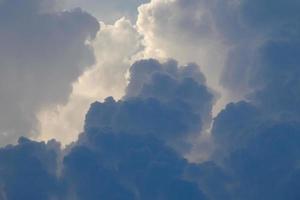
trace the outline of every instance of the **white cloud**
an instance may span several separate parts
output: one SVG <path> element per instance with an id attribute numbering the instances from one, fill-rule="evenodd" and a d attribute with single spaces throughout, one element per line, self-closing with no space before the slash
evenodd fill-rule
<path id="1" fill-rule="evenodd" d="M 203 0 L 152 0 L 151 2 L 140 6 L 137 24 L 138 31 L 144 36 L 144 41 L 146 48 L 144 53 L 144 57 L 153 57 L 161 59 L 173 58 L 182 63 L 195 62 L 199 64 L 207 78 L 209 86 L 215 89 L 220 93 L 224 91 L 219 82 L 226 58 L 227 51 L 227 47 L 223 41 L 222 35 L 215 26 L 215 22 L 211 7 L 213 6 L 211 2 Z M 215 110 L 219 110 L 226 100 L 224 98 L 217 109 Z"/>
<path id="2" fill-rule="evenodd" d="M 207 2 L 195 0 L 186 1 L 178 0 L 154 0 L 149 3 L 140 6 L 136 28 L 128 21 L 123 18 L 112 25 L 106 25 L 102 22 L 102 28 L 97 37 L 94 43 L 95 54 L 97 59 L 97 64 L 91 69 L 85 72 L 73 86 L 73 91 L 67 104 L 54 109 L 52 108 L 45 110 L 40 115 L 42 135 L 42 139 L 54 137 L 66 143 L 74 140 L 82 129 L 83 121 L 83 117 L 90 104 L 96 100 L 101 100 L 108 96 L 114 96 L 117 100 L 124 94 L 124 90 L 126 86 L 126 80 L 125 75 L 131 63 L 136 59 L 153 57 L 162 60 L 170 58 L 177 59 L 182 65 L 192 61 L 200 64 L 201 69 L 207 77 L 208 83 L 211 87 L 221 90 L 219 83 L 220 76 L 226 55 L 226 51 L 221 38 L 215 27 L 210 11 L 206 9 L 209 5 Z M 215 111 L 217 112 L 225 102 L 221 102 Z M 141 48 L 143 42 L 145 49 Z"/>
<path id="3" fill-rule="evenodd" d="M 117 99 L 122 97 L 127 84 L 126 73 L 132 62 L 134 56 L 141 48 L 141 39 L 135 28 L 129 21 L 122 17 L 120 20 L 116 21 L 114 25 L 106 25 L 101 22 L 101 30 L 92 44 L 94 48 L 96 59 L 96 65 L 86 71 L 83 75 L 79 77 L 78 81 L 73 84 L 73 91 L 67 104 L 62 106 L 51 107 L 42 111 L 39 115 L 39 119 L 41 124 L 40 128 L 42 133 L 40 139 L 50 139 L 54 137 L 62 142 L 66 144 L 75 140 L 82 129 L 84 121 L 84 117 L 91 103 L 97 100 L 102 100 L 108 96 L 112 96 Z"/>
<path id="4" fill-rule="evenodd" d="M 110 1 L 104 0 L 65 0 L 65 7 L 69 9 L 69 8 L 80 7 L 86 10 L 87 10 L 95 16 L 100 20 L 105 22 L 106 23 L 112 23 L 118 19 L 124 16 L 132 21 L 135 21 L 137 14 L 137 7 L 143 3 L 150 1 L 148 0 L 114 0 Z"/>

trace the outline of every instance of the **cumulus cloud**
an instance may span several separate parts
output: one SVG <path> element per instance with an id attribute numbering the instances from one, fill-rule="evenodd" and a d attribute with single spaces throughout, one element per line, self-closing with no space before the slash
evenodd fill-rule
<path id="1" fill-rule="evenodd" d="M 219 83 L 219 79 L 221 75 L 223 65 L 226 57 L 227 47 L 223 42 L 221 33 L 219 31 L 215 26 L 215 22 L 212 8 L 213 4 L 212 1 L 200 0 L 168 0 L 164 1 L 154 0 L 139 7 L 139 13 L 137 23 L 137 28 L 144 37 L 145 51 L 142 53 L 144 57 L 153 57 L 162 60 L 169 58 L 173 58 L 177 60 L 181 63 L 195 62 L 199 64 L 204 74 L 208 77 L 207 81 L 209 86 L 214 88 L 221 93 L 222 89 Z"/>
<path id="2" fill-rule="evenodd" d="M 0 200 L 11 200 L 30 199 L 34 200 L 45 199 L 45 200 L 53 198 L 57 195 L 57 191 L 58 183 L 56 178 L 57 160 L 57 153 L 60 151 L 59 144 L 54 140 L 47 143 L 40 143 L 31 141 L 25 138 L 19 138 L 18 145 L 14 146 L 10 145 L 4 148 L 0 149 Z"/>
<path id="3" fill-rule="evenodd" d="M 127 87 L 126 94 L 122 100 L 116 102 L 113 98 L 107 98 L 104 103 L 94 103 L 87 115 L 86 119 L 85 130 L 94 129 L 111 129 L 114 133 L 122 132 L 130 134 L 152 135 L 173 146 L 177 149 L 183 148 L 190 136 L 199 134 L 210 123 L 211 117 L 211 111 L 214 98 L 212 94 L 205 84 L 205 79 L 197 65 L 193 64 L 181 67 L 175 61 L 171 60 L 162 64 L 154 59 L 137 61 L 130 69 L 130 82 Z"/>
<path id="4" fill-rule="evenodd" d="M 234 44 L 230 51 L 225 73 L 222 80 L 225 86 L 231 89 L 233 93 L 246 94 L 245 98 L 248 102 L 231 103 L 217 116 L 213 125 L 212 133 L 216 146 L 213 160 L 220 166 L 215 169 L 215 173 L 223 172 L 221 177 L 231 177 L 224 183 L 233 186 L 222 191 L 232 199 L 299 199 L 299 192 L 293 187 L 299 183 L 294 180 L 298 177 L 299 145 L 299 119 L 298 98 L 297 94 L 299 90 L 298 77 L 298 65 L 299 61 L 296 55 L 299 51 L 298 39 L 299 31 L 298 25 L 299 13 L 294 11 L 300 8 L 300 3 L 293 1 L 274 1 L 271 6 L 267 1 L 249 1 L 245 0 L 239 2 L 232 7 L 227 4 L 223 5 L 220 15 L 234 11 L 226 20 L 231 19 L 231 23 L 226 29 L 225 36 L 228 41 Z M 208 180 L 213 182 L 224 181 L 213 174 Z M 200 181 L 200 184 L 207 184 Z"/>
<path id="5" fill-rule="evenodd" d="M 189 181 L 184 178 L 184 168 L 189 164 L 183 159 L 179 157 L 176 153 L 154 138 L 143 135 L 138 135 L 116 134 L 109 131 L 102 131 L 98 128 L 85 133 L 80 140 L 80 145 L 74 148 L 69 155 L 64 158 L 64 179 L 71 184 L 70 191 L 74 191 L 78 199 L 97 199 L 101 198 L 110 199 L 184 199 L 186 198 L 198 200 L 206 199 L 204 195 L 194 182 Z"/>
<path id="6" fill-rule="evenodd" d="M 124 134 L 117 134 L 107 131 L 103 132 L 95 129 L 84 133 L 78 142 L 63 159 L 60 165 L 59 153 L 60 153 L 58 142 L 53 141 L 46 143 L 40 143 L 31 141 L 25 138 L 20 139 L 18 145 L 10 146 L 0 149 L 0 162 L 1 170 L 0 187 L 1 185 L 0 195 L 1 199 L 6 199 L 17 200 L 25 198 L 36 199 L 62 199 L 95 200 L 100 198 L 107 199 L 126 199 L 131 200 L 136 199 L 168 199 L 181 200 L 187 198 L 193 200 L 205 200 L 207 199 L 196 183 L 185 178 L 184 172 L 185 168 L 189 166 L 188 162 L 181 157 L 161 142 L 152 137 L 144 136 L 140 135 L 136 136 Z"/>
<path id="7" fill-rule="evenodd" d="M 53 140 L 47 143 L 31 141 L 25 138 L 20 138 L 17 146 L 10 145 L 0 150 L 0 177 L 1 195 L 5 198 L 15 200 L 22 198 L 41 199 L 77 199 L 92 200 L 101 198 L 106 199 L 141 199 L 145 200 L 156 199 L 175 199 L 207 200 L 206 196 L 198 186 L 196 182 L 189 179 L 185 174 L 185 170 L 190 166 L 189 162 L 176 152 L 183 148 L 177 144 L 185 141 L 192 133 L 199 134 L 204 123 L 210 119 L 210 113 L 213 96 L 205 84 L 205 79 L 198 66 L 191 64 L 179 67 L 177 61 L 171 60 L 164 64 L 152 59 L 138 61 L 132 65 L 130 72 L 130 83 L 126 91 L 126 95 L 119 101 L 115 101 L 112 97 L 108 97 L 103 103 L 97 102 L 92 105 L 86 117 L 84 131 L 76 142 L 62 151 L 59 144 Z M 167 92 L 163 94 L 162 87 L 166 87 Z M 27 180 L 31 180 L 32 184 L 28 184 Z M 137 77 L 144 77 L 143 81 Z"/>
<path id="8" fill-rule="evenodd" d="M 116 0 L 112 1 L 100 0 L 64 0 L 64 7 L 69 8 L 67 9 L 78 7 L 80 7 L 90 12 L 100 20 L 105 22 L 106 23 L 112 23 L 122 17 L 126 17 L 132 21 L 136 21 L 137 11 L 137 7 L 143 3 L 149 2 L 151 0 Z"/>
<path id="9" fill-rule="evenodd" d="M 141 33 L 145 34 L 145 42 L 147 46 L 149 55 L 167 57 L 172 54 L 180 60 L 184 60 L 184 54 L 178 54 L 174 53 L 176 49 L 186 49 L 191 56 L 190 61 L 198 57 L 192 54 L 196 53 L 200 59 L 200 51 L 191 51 L 192 44 L 197 44 L 207 52 L 211 50 L 205 43 L 212 44 L 214 40 L 223 46 L 220 56 L 225 55 L 219 67 L 224 68 L 220 74 L 222 86 L 229 90 L 232 98 L 243 98 L 247 101 L 228 104 L 224 110 L 216 116 L 212 129 L 212 135 L 215 145 L 215 151 L 212 158 L 213 162 L 208 162 L 192 167 L 188 173 L 197 180 L 200 187 L 213 199 L 298 199 L 299 195 L 292 184 L 299 185 L 295 180 L 298 176 L 298 135 L 299 122 L 298 95 L 299 91 L 298 76 L 299 30 L 298 26 L 299 16 L 299 3 L 295 1 L 276 1 L 271 3 L 267 1 L 250 1 L 246 0 L 236 1 L 231 0 L 223 1 L 190 1 L 182 6 L 180 0 L 173 1 L 153 1 L 140 7 L 139 11 L 138 26 Z M 194 18 L 193 8 L 201 14 L 202 10 L 202 20 Z M 180 23 L 183 18 L 192 26 L 187 29 Z M 201 26 L 206 28 L 204 32 L 198 32 L 194 29 Z M 194 6 L 184 12 L 190 3 Z M 204 65 L 204 72 L 211 78 L 205 70 Z M 197 22 L 198 26 L 191 22 Z M 191 35 L 197 32 L 197 36 Z M 196 42 L 202 40 L 202 44 Z M 173 45 L 178 47 L 169 48 Z"/>
<path id="10" fill-rule="evenodd" d="M 95 64 L 83 73 L 72 86 L 72 91 L 66 104 L 51 107 L 44 109 L 39 113 L 40 129 L 42 133 L 39 138 L 40 140 L 51 139 L 54 137 L 63 143 L 67 144 L 76 140 L 79 134 L 83 129 L 84 117 L 91 103 L 98 100 L 103 100 L 108 96 L 112 96 L 116 99 L 120 99 L 125 93 L 125 89 L 127 85 L 127 79 L 126 75 L 131 65 L 135 59 L 135 55 L 142 47 L 140 36 L 129 20 L 122 18 L 117 21 L 112 25 L 101 23 L 101 29 L 91 44 L 94 50 L 95 58 Z"/>
<path id="11" fill-rule="evenodd" d="M 299 200 L 299 157 L 300 153 L 299 122 L 299 72 L 298 68 L 299 38 L 299 3 L 291 0 L 269 2 L 265 0 L 215 0 L 211 1 L 154 0 L 140 7 L 137 25 L 138 34 L 130 22 L 122 19 L 112 26 L 104 25 L 104 31 L 97 35 L 109 43 L 99 43 L 99 60 L 104 60 L 100 67 L 94 67 L 82 77 L 74 88 L 90 88 L 99 82 L 89 82 L 93 77 L 98 77 L 95 72 L 101 72 L 101 91 L 109 91 L 120 98 L 107 97 L 104 101 L 93 103 L 86 116 L 83 132 L 73 144 L 61 151 L 57 142 L 39 143 L 22 138 L 16 146 L 10 145 L 0 150 L 0 199 L 20 199 L 24 197 L 32 199 L 143 199 L 172 199 L 251 200 L 256 199 Z M 228 89 L 233 97 L 243 97 L 244 101 L 229 103 L 213 120 L 211 135 L 214 145 L 214 153 L 205 162 L 192 164 L 182 157 L 192 148 L 192 141 L 212 122 L 211 113 L 214 97 L 206 84 L 213 85 L 221 78 L 222 85 Z M 137 56 L 158 58 L 162 60 L 172 57 L 179 59 L 179 64 L 173 60 L 163 62 L 153 59 L 140 60 L 130 65 L 141 44 L 139 33 L 144 37 L 145 50 Z M 210 80 L 206 80 L 196 64 L 180 65 L 187 61 L 199 61 Z M 121 81 L 115 85 L 122 85 L 121 90 L 114 90 L 112 85 L 105 85 L 108 81 L 102 77 Z M 106 56 L 117 49 L 120 53 L 112 54 L 117 62 L 110 61 Z M 129 82 L 125 90 L 126 80 L 124 74 L 129 69 Z M 40 8 L 38 14 L 44 16 L 50 12 Z M 213 71 L 215 65 L 219 71 L 211 76 L 209 70 Z M 96 88 L 95 96 L 102 96 Z M 100 49 L 111 49 L 101 53 Z M 25 183 L 26 178 L 33 184 Z M 70 111 L 78 106 L 70 106 Z"/>
<path id="12" fill-rule="evenodd" d="M 299 198 L 299 194 L 293 184 L 298 184 L 295 180 L 299 171 L 298 167 L 299 157 L 299 125 L 298 121 L 285 118 L 274 118 L 274 116 L 251 103 L 241 102 L 228 105 L 225 110 L 221 112 L 215 121 L 212 133 L 216 144 L 216 150 L 213 158 L 218 165 L 214 164 L 211 168 L 207 168 L 206 164 L 198 166 L 198 171 L 191 171 L 191 174 L 198 174 L 199 184 L 204 186 L 208 183 L 213 185 L 221 181 L 226 185 L 230 185 L 233 187 L 224 187 L 220 192 L 221 195 L 226 195 L 233 199 L 277 199 L 295 199 Z M 207 174 L 200 173 L 204 166 L 204 171 L 211 172 Z M 214 195 L 211 187 L 211 195 Z M 206 178 L 201 180 L 201 176 Z M 218 177 L 214 174 L 220 174 Z"/>
<path id="13" fill-rule="evenodd" d="M 79 9 L 71 11 L 59 12 L 55 12 L 55 1 L 42 1 L 30 0 L 26 1 L 10 0 L 5 0 L 0 2 L 0 41 L 1 45 L 0 50 L 0 87 L 1 101 L 0 108 L 3 113 L 0 118 L 0 129 L 1 145 L 15 142 L 20 135 L 36 136 L 37 121 L 36 114 L 42 107 L 58 103 L 64 103 L 67 99 L 68 95 L 71 91 L 71 85 L 88 65 L 93 64 L 94 60 L 92 49 L 86 42 L 94 38 L 99 28 L 99 24 L 93 17 Z"/>
<path id="14" fill-rule="evenodd" d="M 243 0 L 239 1 L 233 0 L 228 0 L 224 1 L 218 0 L 209 1 L 203 0 L 192 0 L 188 1 L 178 0 L 168 0 L 166 1 L 154 0 L 139 7 L 139 13 L 137 23 L 137 27 L 139 31 L 144 37 L 144 41 L 146 48 L 143 53 L 145 57 L 153 57 L 161 59 L 171 57 L 177 59 L 182 63 L 191 61 L 199 63 L 204 73 L 208 78 L 208 84 L 217 90 L 221 93 L 221 99 L 217 106 L 216 111 L 225 106 L 226 101 L 234 101 L 242 99 L 247 95 L 252 92 L 266 86 L 271 80 L 267 81 L 268 74 L 262 73 L 270 73 L 266 68 L 267 62 L 274 61 L 283 54 L 294 54 L 292 62 L 297 63 L 296 57 L 299 31 L 297 25 L 299 17 L 297 10 L 299 3 L 294 1 L 283 2 L 277 1 L 268 6 L 268 1 L 251 1 Z M 280 75 L 279 69 L 287 67 L 278 67 L 278 72 Z M 272 84 L 279 83 L 274 80 Z M 273 63 L 271 69 L 274 70 Z"/>
<path id="15" fill-rule="evenodd" d="M 299 52 L 298 46 L 299 42 L 298 40 L 299 32 L 298 24 L 299 14 L 297 11 L 300 5 L 295 1 L 275 1 L 272 5 L 267 1 L 246 1 L 248 0 L 239 1 L 232 6 L 232 1 L 229 0 L 219 6 L 217 10 L 216 21 L 220 29 L 224 31 L 224 37 L 228 43 L 232 44 L 226 64 L 226 69 L 222 78 L 222 83 L 234 93 L 242 93 L 257 92 L 264 89 L 265 96 L 272 96 L 267 91 L 271 92 L 271 85 L 279 84 L 275 87 L 280 87 L 280 91 L 289 90 L 287 85 L 294 81 L 293 75 L 297 72 L 296 67 L 298 62 L 296 54 Z M 227 24 L 226 28 L 220 24 Z M 286 80 L 286 83 L 280 80 Z M 230 23 L 223 23 L 226 21 Z"/>
<path id="16" fill-rule="evenodd" d="M 223 83 L 235 92 L 245 91 L 247 102 L 230 103 L 216 118 L 213 127 L 212 132 L 216 147 L 214 158 L 219 165 L 219 170 L 225 176 L 229 176 L 227 183 L 234 186 L 224 191 L 233 199 L 299 199 L 299 193 L 295 188 L 298 184 L 297 178 L 299 171 L 298 166 L 299 156 L 299 119 L 298 98 L 297 94 L 299 90 L 298 77 L 299 72 L 298 67 L 299 60 L 296 55 L 299 51 L 298 38 L 299 32 L 296 20 L 300 17 L 293 9 L 299 9 L 300 4 L 294 1 L 275 1 L 271 6 L 265 1 L 249 1 L 245 0 L 236 5 L 236 19 L 240 20 L 228 29 L 239 30 L 235 35 L 239 38 L 235 41 L 232 33 L 228 32 L 228 40 L 235 43 L 235 47 L 231 49 L 230 57 L 228 61 L 229 67 L 223 77 Z M 218 177 L 212 176 L 213 180 L 218 181 Z"/>

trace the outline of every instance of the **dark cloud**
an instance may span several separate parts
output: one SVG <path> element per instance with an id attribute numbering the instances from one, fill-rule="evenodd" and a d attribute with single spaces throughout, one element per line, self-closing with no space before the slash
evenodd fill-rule
<path id="1" fill-rule="evenodd" d="M 232 103 L 227 105 L 226 109 L 220 112 L 216 118 L 215 118 L 212 130 L 213 137 L 215 145 L 215 150 L 214 155 L 217 159 L 221 157 L 222 158 L 238 149 L 242 148 L 257 134 L 254 130 L 260 125 L 261 119 L 259 110 L 252 105 L 246 102 L 240 102 L 236 103 Z"/>
<path id="2" fill-rule="evenodd" d="M 189 180 L 185 177 L 184 172 L 185 168 L 189 166 L 188 162 L 163 143 L 153 137 L 122 134 L 116 134 L 112 132 L 94 129 L 81 135 L 80 140 L 71 149 L 63 159 L 62 168 L 60 166 L 59 154 L 62 154 L 59 148 L 59 144 L 55 141 L 51 141 L 46 144 L 31 141 L 25 138 L 21 138 L 17 146 L 10 146 L 0 149 L 0 199 L 20 200 L 25 198 L 34 199 L 82 199 L 86 200 L 107 199 L 115 199 L 126 200 L 141 199 L 145 200 L 156 199 L 175 199 L 182 200 L 187 198 L 193 200 L 203 200 L 207 199 L 195 182 Z"/>
<path id="3" fill-rule="evenodd" d="M 212 161 L 194 166 L 188 170 L 187 174 L 197 180 L 198 184 L 207 195 L 213 199 L 225 199 L 246 200 L 255 199 L 294 200 L 299 199 L 298 185 L 299 163 L 299 127 L 299 72 L 299 38 L 300 29 L 298 25 L 300 4 L 296 1 L 250 1 L 246 0 L 236 1 L 229 0 L 218 3 L 214 9 L 218 9 L 216 19 L 220 30 L 224 30 L 224 40 L 231 45 L 223 77 L 223 85 L 230 89 L 234 94 L 245 95 L 246 101 L 228 104 L 225 109 L 218 114 L 213 123 L 212 134 L 215 145 Z"/>
<path id="4" fill-rule="evenodd" d="M 256 101 L 265 101 L 263 104 L 280 109 L 289 104 L 293 104 L 296 102 L 289 102 L 285 97 L 293 94 L 291 87 L 296 90 L 298 71 L 299 38 L 300 32 L 298 22 L 300 18 L 299 10 L 300 6 L 299 2 L 291 0 L 285 1 L 275 1 L 271 3 L 267 0 L 259 1 L 250 1 L 248 0 L 236 1 L 229 0 L 221 3 L 217 7 L 216 21 L 224 32 L 224 38 L 231 46 L 224 73 L 222 83 L 234 93 L 242 93 L 246 95 L 250 93 L 257 98 Z M 290 101 L 296 101 L 297 97 L 290 98 Z M 272 91 L 275 87 L 278 92 Z M 222 24 L 226 24 L 225 28 Z"/>
<path id="5" fill-rule="evenodd" d="M 189 136 L 198 135 L 204 127 L 210 123 L 213 100 L 213 95 L 205 85 L 205 79 L 195 64 L 191 64 L 184 67 L 179 67 L 175 61 L 170 61 L 161 65 L 157 60 L 143 60 L 135 63 L 130 70 L 131 74 L 130 82 L 124 99 L 117 102 L 111 98 L 106 99 L 103 103 L 94 103 L 87 115 L 85 127 L 86 131 L 93 128 L 102 129 L 110 129 L 115 133 L 124 132 L 129 134 L 142 135 L 151 135 L 167 143 L 180 151 L 184 150 L 188 146 L 188 140 Z"/>
<path id="6" fill-rule="evenodd" d="M 177 63 L 172 60 L 162 64 L 153 59 L 137 61 L 130 69 L 130 80 L 125 97 L 121 101 L 116 101 L 111 97 L 107 98 L 104 103 L 97 102 L 92 105 L 86 117 L 84 133 L 80 136 L 78 142 L 64 160 L 64 179 L 75 187 L 68 191 L 75 191 L 74 195 L 82 199 L 141 199 L 145 200 L 156 199 L 207 199 L 195 182 L 186 179 L 184 172 L 190 164 L 173 150 L 182 151 L 182 145 L 191 146 L 186 139 L 191 133 L 199 135 L 203 123 L 210 118 L 210 111 L 212 104 L 213 96 L 205 85 L 205 79 L 195 64 L 179 67 Z"/>
<path id="7" fill-rule="evenodd" d="M 16 0 L 4 0 L 0 2 L 0 24 L 1 28 L 0 33 L 0 90 L 1 98 L 0 111 L 7 114 L 0 116 L 0 131 L 1 145 L 15 142 L 20 135 L 26 135 L 33 136 L 37 125 L 36 114 L 42 107 L 65 102 L 71 90 L 71 83 L 75 81 L 84 69 L 94 63 L 93 52 L 90 46 L 86 42 L 94 37 L 99 28 L 99 24 L 93 17 L 79 9 L 71 11 L 60 12 L 55 10 L 56 2 L 51 0 L 28 0 L 24 1 Z"/>
<path id="8" fill-rule="evenodd" d="M 104 103 L 97 102 L 92 105 L 86 117 L 84 131 L 76 142 L 62 152 L 57 142 L 51 141 L 47 144 L 34 142 L 24 138 L 20 139 L 18 145 L 5 147 L 0 150 L 0 170 L 1 174 L 0 191 L 3 198 L 17 200 L 24 198 L 33 199 L 82 199 L 86 200 L 105 199 L 127 200 L 140 199 L 147 200 L 158 199 L 165 200 L 169 199 L 176 200 L 188 199 L 193 200 L 206 200 L 206 196 L 197 185 L 196 181 L 191 181 L 185 174 L 185 169 L 190 166 L 189 162 L 175 151 L 181 151 L 183 142 L 188 148 L 192 145 L 186 139 L 191 134 L 200 134 L 203 123 L 210 119 L 210 111 L 212 104 L 213 96 L 205 85 L 205 80 L 195 63 L 180 68 L 174 60 L 162 64 L 155 60 L 143 60 L 135 63 L 131 69 L 131 77 L 126 96 L 121 101 L 116 101 L 111 97 L 107 98 Z M 27 185 L 28 180 L 33 183 Z"/>
<path id="9" fill-rule="evenodd" d="M 279 41 L 273 40 L 270 41 L 260 49 L 261 61 L 259 67 L 253 76 L 253 81 L 256 81 L 256 86 L 258 89 L 249 96 L 261 107 L 274 115 L 282 114 L 287 115 L 293 115 L 294 118 L 298 118 L 300 113 L 299 106 L 300 100 L 298 94 L 300 91 L 300 87 L 299 77 L 300 73 L 299 68 L 300 58 L 299 60 L 300 46 L 299 48 L 300 41 L 292 39 L 284 39 Z"/>
<path id="10" fill-rule="evenodd" d="M 25 138 L 20 138 L 17 146 L 10 146 L 0 149 L 0 200 L 15 200 L 28 199 L 37 200 L 44 199 L 46 200 L 55 197 L 58 190 L 58 183 L 56 178 L 57 162 L 57 152 L 60 151 L 58 142 L 52 141 L 46 144 L 42 142 L 40 143 L 31 141 Z"/>
<path id="11" fill-rule="evenodd" d="M 112 132 L 94 129 L 83 134 L 80 139 L 79 143 L 64 160 L 64 172 L 66 181 L 71 183 L 74 187 L 69 190 L 75 191 L 75 195 L 82 199 L 97 199 L 101 198 L 108 199 L 183 199 L 206 199 L 195 183 L 185 180 L 183 176 L 183 172 L 188 163 L 172 150 L 156 139 L 152 137 L 140 135 L 116 134 Z"/>
<path id="12" fill-rule="evenodd" d="M 295 180 L 299 170 L 298 166 L 299 158 L 299 135 L 300 127 L 297 121 L 286 120 L 281 118 L 276 120 L 268 114 L 262 113 L 257 113 L 256 108 L 248 103 L 244 102 L 228 106 L 218 117 L 214 125 L 214 137 L 218 146 L 218 160 L 217 160 L 220 165 L 219 170 L 223 171 L 223 175 L 231 177 L 227 183 L 233 186 L 226 191 L 235 199 L 290 199 L 295 199 L 299 198 L 298 190 L 294 190 L 293 184 L 299 184 Z M 210 180 L 219 181 L 218 177 L 212 176 Z M 219 155 L 224 155 L 221 159 Z"/>

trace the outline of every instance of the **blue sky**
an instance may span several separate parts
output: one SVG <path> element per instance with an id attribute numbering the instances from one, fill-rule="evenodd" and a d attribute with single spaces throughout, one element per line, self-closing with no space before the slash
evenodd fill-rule
<path id="1" fill-rule="evenodd" d="M 300 69 L 300 27 L 300 2 L 293 0 L 127 0 L 120 1 L 84 0 L 0 0 L 0 200 L 156 200 L 298 200 L 300 196 L 299 190 L 300 132 Z"/>

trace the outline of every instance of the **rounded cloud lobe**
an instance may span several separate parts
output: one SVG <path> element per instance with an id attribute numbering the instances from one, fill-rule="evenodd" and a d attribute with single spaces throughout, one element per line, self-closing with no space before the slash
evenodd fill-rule
<path id="1" fill-rule="evenodd" d="M 43 140 L 51 139 L 54 137 L 64 144 L 68 144 L 76 140 L 79 134 L 83 129 L 84 117 L 91 103 L 98 100 L 103 100 L 108 96 L 112 96 L 116 99 L 120 99 L 124 94 L 127 83 L 127 79 L 126 75 L 134 59 L 135 55 L 141 48 L 140 36 L 129 20 L 123 18 L 110 25 L 101 23 L 101 29 L 91 44 L 94 50 L 96 63 L 85 71 L 72 86 L 72 91 L 66 104 L 52 107 L 43 110 L 39 113 L 40 129 L 42 133 L 39 138 Z"/>
<path id="2" fill-rule="evenodd" d="M 137 23 L 137 29 L 144 37 L 145 50 L 142 54 L 146 57 L 153 57 L 159 59 L 164 59 L 173 58 L 177 60 L 181 63 L 195 62 L 199 64 L 204 74 L 208 77 L 207 81 L 209 85 L 215 89 L 220 90 L 219 78 L 221 75 L 222 67 L 226 54 L 227 50 L 223 43 L 219 30 L 215 26 L 213 12 L 211 8 L 213 4 L 211 1 L 201 0 L 165 0 L 167 1 L 154 0 L 139 7 L 139 13 Z"/>
<path id="3" fill-rule="evenodd" d="M 43 107 L 53 104 L 62 103 L 66 101 L 71 90 L 71 85 L 88 65 L 93 64 L 94 60 L 93 52 L 90 46 L 86 44 L 86 41 L 94 38 L 99 28 L 99 24 L 93 17 L 79 9 L 71 11 L 59 12 L 55 12 L 55 1 L 37 1 L 33 0 L 23 1 L 12 0 L 7 1 L 5 0 L 0 3 L 0 41 L 1 45 L 0 50 L 0 77 L 1 111 L 6 114 L 0 116 L 0 129 L 1 145 L 15 142 L 20 135 L 36 136 L 35 130 L 38 125 L 36 117 L 36 113 Z"/>
<path id="4" fill-rule="evenodd" d="M 299 170 L 298 166 L 299 156 L 299 120 L 298 97 L 299 89 L 298 78 L 299 72 L 298 68 L 299 62 L 298 58 L 299 46 L 298 38 L 299 34 L 298 22 L 299 14 L 294 9 L 299 9 L 300 5 L 297 1 L 276 1 L 271 4 L 266 1 L 251 1 L 243 0 L 231 7 L 227 3 L 224 10 L 236 11 L 229 17 L 235 16 L 228 27 L 225 36 L 226 40 L 234 45 L 229 54 L 229 58 L 226 64 L 227 68 L 223 76 L 223 84 L 235 93 L 246 94 L 245 101 L 229 104 L 215 119 L 212 130 L 212 135 L 215 142 L 216 148 L 213 158 L 219 167 L 213 167 L 208 170 L 207 164 L 199 167 L 210 172 L 209 178 L 206 174 L 206 181 L 223 182 L 233 186 L 219 191 L 214 194 L 211 187 L 211 197 L 219 192 L 218 198 L 237 199 L 299 199 L 299 192 L 296 188 L 300 182 L 294 180 L 298 178 Z M 199 181 L 199 185 L 208 183 L 205 181 Z M 203 174 L 194 171 L 199 176 Z M 222 176 L 216 176 L 221 171 Z M 211 173 L 212 168 L 215 173 Z"/>
<path id="5" fill-rule="evenodd" d="M 130 81 L 126 90 L 126 94 L 122 100 L 116 102 L 113 98 L 107 98 L 104 103 L 94 103 L 91 108 L 86 117 L 85 130 L 94 129 L 108 129 L 116 132 L 140 135 L 151 135 L 162 140 L 177 149 L 183 148 L 188 145 L 189 136 L 196 136 L 211 122 L 211 111 L 214 100 L 213 95 L 205 84 L 205 79 L 197 65 L 193 64 L 181 67 L 175 61 L 171 60 L 165 63 L 161 64 L 155 59 L 137 61 L 130 69 Z"/>

